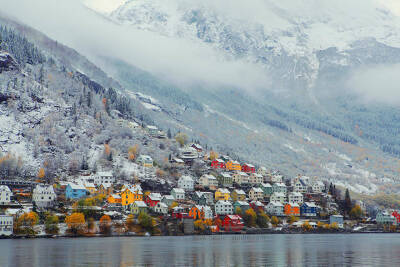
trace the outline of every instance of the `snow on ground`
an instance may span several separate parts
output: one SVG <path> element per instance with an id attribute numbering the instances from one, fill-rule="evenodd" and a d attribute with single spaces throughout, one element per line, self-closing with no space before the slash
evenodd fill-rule
<path id="1" fill-rule="evenodd" d="M 92 9 L 100 13 L 106 14 L 110 13 L 128 1 L 126 0 L 83 0 L 83 4 Z"/>
<path id="2" fill-rule="evenodd" d="M 306 151 L 302 148 L 296 148 L 294 147 L 290 144 L 287 143 L 283 145 L 283 146 L 288 148 L 293 151 L 297 153 L 305 153 L 306 155 Z"/>
<path id="3" fill-rule="evenodd" d="M 161 111 L 161 108 L 155 105 L 148 103 L 142 102 L 142 105 L 147 109 L 155 111 Z"/>
<path id="4" fill-rule="evenodd" d="M 225 114 L 212 109 L 207 105 L 204 105 L 206 115 L 205 115 L 207 118 L 207 112 L 212 114 L 216 114 L 227 119 L 228 120 L 234 122 L 234 123 L 243 127 L 248 130 L 253 131 L 254 131 L 253 129 L 243 122 L 239 121 L 236 120 L 230 117 Z"/>

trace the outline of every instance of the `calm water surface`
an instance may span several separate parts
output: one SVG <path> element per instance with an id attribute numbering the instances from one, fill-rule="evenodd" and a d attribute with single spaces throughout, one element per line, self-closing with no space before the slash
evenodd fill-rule
<path id="1" fill-rule="evenodd" d="M 218 236 L 162 237 L 140 238 L 130 237 L 55 239 L 0 240 L 0 266 L 136 266 L 400 266 L 400 235 L 392 234 L 336 234 L 329 235 L 274 235 Z"/>

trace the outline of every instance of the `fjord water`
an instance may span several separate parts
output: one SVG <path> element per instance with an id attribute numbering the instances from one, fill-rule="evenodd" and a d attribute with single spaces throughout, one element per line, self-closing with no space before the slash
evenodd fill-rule
<path id="1" fill-rule="evenodd" d="M 0 240 L 0 266 L 145 266 L 308 266 L 400 266 L 400 234 L 333 234 L 285 235 L 277 234 L 275 235 L 236 235 L 214 236 L 160 237 L 143 238 L 133 237 L 89 238 L 63 239 L 34 239 Z"/>

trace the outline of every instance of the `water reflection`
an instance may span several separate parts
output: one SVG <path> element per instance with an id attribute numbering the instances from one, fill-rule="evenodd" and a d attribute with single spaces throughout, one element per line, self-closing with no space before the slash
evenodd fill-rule
<path id="1" fill-rule="evenodd" d="M 123 267 L 134 266 L 261 266 L 269 265 L 278 266 L 324 266 L 328 265 L 367 266 L 400 266 L 400 236 L 395 234 L 353 235 L 282 235 L 214 236 L 131 238 L 127 237 L 115 238 L 44 239 L 26 240 L 0 240 L 0 266 L 119 266 Z"/>

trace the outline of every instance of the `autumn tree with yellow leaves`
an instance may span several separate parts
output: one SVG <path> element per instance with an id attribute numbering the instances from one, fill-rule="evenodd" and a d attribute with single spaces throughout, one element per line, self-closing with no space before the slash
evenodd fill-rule
<path id="1" fill-rule="evenodd" d="M 205 225 L 203 221 L 204 220 L 196 220 L 194 223 L 194 225 L 195 229 L 201 231 L 201 232 L 205 230 Z"/>
<path id="2" fill-rule="evenodd" d="M 271 219 L 271 224 L 276 227 L 280 222 L 278 218 L 276 216 L 272 216 Z"/>
<path id="3" fill-rule="evenodd" d="M 39 222 L 39 218 L 38 214 L 32 211 L 30 212 L 24 213 L 20 216 L 19 216 L 14 225 L 14 233 L 18 234 L 31 235 L 35 235 L 36 233 L 34 230 L 34 226 Z"/>
<path id="4" fill-rule="evenodd" d="M 255 211 L 251 208 L 245 211 L 243 215 L 243 218 L 247 226 L 252 227 L 256 226 L 257 215 Z"/>
<path id="5" fill-rule="evenodd" d="M 305 231 L 309 231 L 313 228 L 312 227 L 309 222 L 310 221 L 305 221 L 302 225 L 302 229 Z"/>
<path id="6" fill-rule="evenodd" d="M 38 178 L 43 179 L 45 176 L 45 172 L 44 168 L 40 168 L 37 175 Z"/>
<path id="7" fill-rule="evenodd" d="M 210 160 L 214 160 L 218 159 L 218 153 L 214 151 L 210 151 L 210 155 L 209 158 Z"/>
<path id="8" fill-rule="evenodd" d="M 187 143 L 188 137 L 185 133 L 178 133 L 175 137 L 175 139 L 180 145 L 182 147 Z"/>
<path id="9" fill-rule="evenodd" d="M 104 234 L 105 235 L 110 235 L 111 233 L 112 220 L 111 220 L 110 216 L 106 215 L 103 215 L 100 219 L 99 223 L 100 233 Z"/>
<path id="10" fill-rule="evenodd" d="M 66 217 L 65 221 L 67 225 L 68 229 L 67 228 L 68 232 L 74 235 L 80 235 L 84 233 L 86 227 L 84 214 L 82 213 L 77 212 L 73 213 L 69 216 Z"/>

